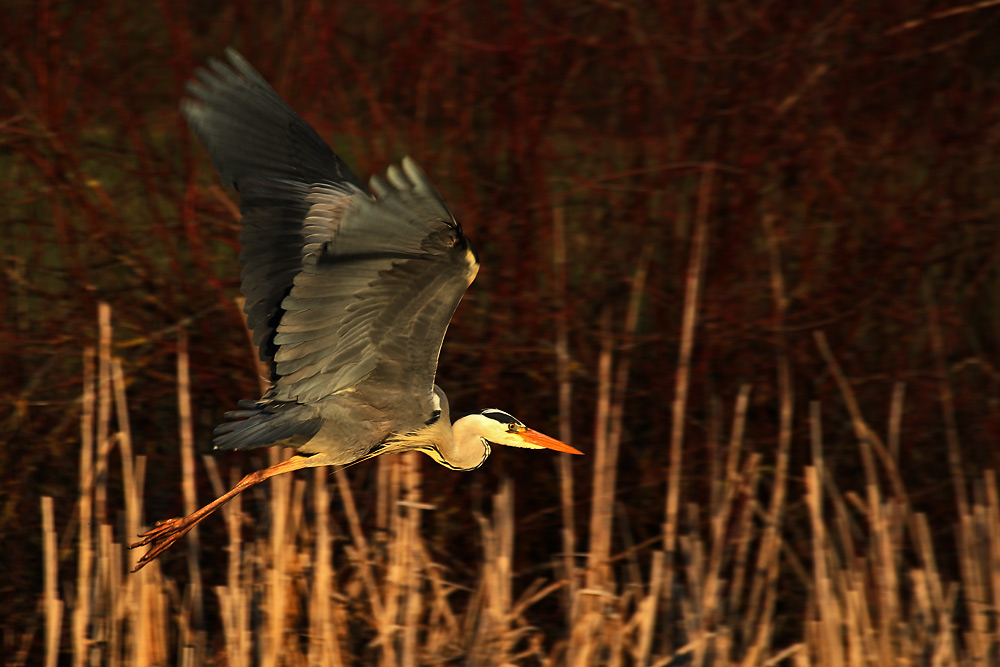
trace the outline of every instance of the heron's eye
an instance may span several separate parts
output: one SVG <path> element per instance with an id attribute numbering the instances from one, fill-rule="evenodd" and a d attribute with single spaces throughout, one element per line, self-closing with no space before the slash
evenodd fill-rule
<path id="1" fill-rule="evenodd" d="M 507 429 L 508 433 L 516 433 L 519 431 L 518 424 L 514 423 L 509 423 Z"/>

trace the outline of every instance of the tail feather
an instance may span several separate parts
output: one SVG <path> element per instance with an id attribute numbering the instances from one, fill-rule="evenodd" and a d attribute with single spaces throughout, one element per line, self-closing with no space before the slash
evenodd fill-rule
<path id="1" fill-rule="evenodd" d="M 279 402 L 257 402 L 244 399 L 237 404 L 240 409 L 225 413 L 226 418 L 237 420 L 221 424 L 214 430 L 213 450 L 243 450 L 280 444 L 292 438 L 307 439 L 317 433 L 323 422 L 312 408 L 295 403 Z"/>

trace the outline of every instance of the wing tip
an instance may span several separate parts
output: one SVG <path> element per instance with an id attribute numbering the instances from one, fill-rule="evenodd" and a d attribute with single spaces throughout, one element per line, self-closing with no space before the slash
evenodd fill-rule
<path id="1" fill-rule="evenodd" d="M 370 190 L 377 197 L 383 197 L 395 191 L 403 192 L 410 191 L 419 193 L 433 198 L 445 205 L 444 199 L 415 159 L 406 154 L 401 160 L 399 164 L 390 164 L 386 169 L 384 174 L 373 174 L 369 181 Z"/>

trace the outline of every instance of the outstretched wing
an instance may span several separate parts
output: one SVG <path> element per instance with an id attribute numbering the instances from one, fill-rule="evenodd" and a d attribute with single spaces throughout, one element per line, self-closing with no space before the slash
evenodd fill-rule
<path id="1" fill-rule="evenodd" d="M 307 255 L 289 296 L 282 303 L 284 312 L 274 340 L 280 348 L 275 356 L 277 375 L 275 398 L 308 402 L 363 384 L 384 393 L 383 400 L 391 401 L 399 390 L 428 404 L 432 401 L 433 382 L 443 337 L 458 304 L 479 269 L 476 252 L 441 198 L 414 161 L 405 157 L 401 168 L 389 167 L 385 179 L 374 176 L 370 184 L 376 197 L 352 196 L 344 206 L 338 230 L 329 240 Z M 317 196 L 312 210 L 322 220 L 331 198 Z M 313 213 L 306 220 L 312 227 Z"/>
<path id="2" fill-rule="evenodd" d="M 380 396 L 389 404 L 403 392 L 425 405 L 433 404 L 433 382 L 442 341 L 454 311 L 479 268 L 475 251 L 446 205 L 415 162 L 404 158 L 401 168 L 390 167 L 385 178 L 372 178 L 374 199 L 306 122 L 292 111 L 249 64 L 230 49 L 227 64 L 213 61 L 188 88 L 191 97 L 182 104 L 183 112 L 209 152 L 224 182 L 241 192 L 243 287 L 247 300 L 245 310 L 262 360 L 273 361 L 271 400 L 307 403 L 364 385 L 366 396 Z"/>
<path id="3" fill-rule="evenodd" d="M 311 210 L 310 196 L 327 197 L 330 216 L 324 221 L 314 220 L 324 228 L 307 231 L 321 237 L 316 243 L 333 235 L 338 221 L 335 204 L 364 190 L 362 183 L 334 153 L 306 121 L 296 114 L 249 64 L 231 48 L 227 52 L 228 64 L 212 59 L 187 86 L 188 96 L 180 106 L 190 126 L 205 146 L 224 183 L 240 192 L 243 217 L 241 235 L 242 290 L 246 298 L 244 310 L 262 361 L 271 361 L 276 350 L 272 339 L 282 314 L 280 302 L 289 292 L 308 245 L 303 222 Z"/>

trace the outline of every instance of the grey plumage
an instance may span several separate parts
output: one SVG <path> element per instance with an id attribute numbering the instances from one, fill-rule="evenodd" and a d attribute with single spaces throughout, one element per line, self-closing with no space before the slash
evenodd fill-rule
<path id="1" fill-rule="evenodd" d="M 295 448 L 296 455 L 246 476 L 233 489 L 188 516 L 159 522 L 130 547 L 151 546 L 132 571 L 141 569 L 212 512 L 240 492 L 275 475 L 310 467 L 353 464 L 379 455 L 406 450 L 420 451 L 452 470 L 475 470 L 489 457 L 491 443 L 580 454 L 574 448 L 534 431 L 504 412 L 492 408 L 451 422 L 447 397 L 433 382 L 446 328 L 480 265 L 474 248 L 436 190 L 413 160 L 408 158 L 372 179 L 370 192 L 319 137 L 236 51 L 228 50 L 228 64 L 212 60 L 190 85 L 181 110 L 208 151 L 224 183 L 241 194 L 242 288 L 248 325 L 262 360 L 271 363 L 271 386 L 259 401 L 239 401 L 239 409 L 225 414 L 232 420 L 216 428 L 214 444 L 217 449 L 245 449 L 273 445 Z"/>
<path id="2" fill-rule="evenodd" d="M 364 417 L 378 428 L 366 429 L 346 445 L 352 451 L 372 447 L 391 433 L 408 433 L 425 424 L 437 408 L 433 397 L 434 377 L 444 334 L 458 303 L 479 268 L 476 254 L 451 212 L 419 167 L 410 159 L 371 180 L 371 194 L 317 135 L 241 56 L 230 49 L 227 64 L 213 60 L 190 85 L 181 110 L 208 151 L 224 182 L 240 192 L 243 221 L 241 236 L 242 290 L 246 296 L 245 312 L 262 360 L 272 362 L 272 387 L 260 401 L 226 416 L 244 420 L 219 426 L 214 446 L 221 449 L 243 449 L 281 443 L 298 448 L 333 419 Z M 337 441 L 351 433 L 338 433 Z"/>

